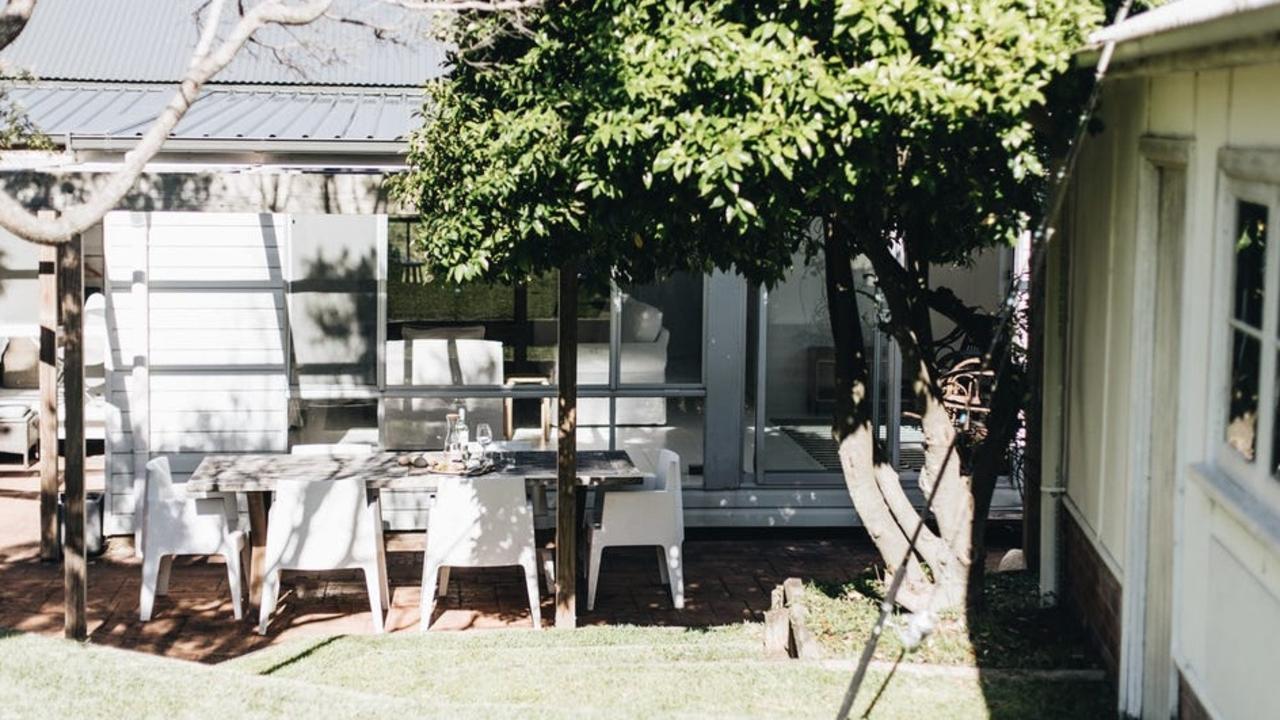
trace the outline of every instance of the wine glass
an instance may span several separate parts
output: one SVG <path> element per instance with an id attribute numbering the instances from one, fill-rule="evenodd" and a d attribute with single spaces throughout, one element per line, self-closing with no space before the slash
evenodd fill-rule
<path id="1" fill-rule="evenodd" d="M 483 422 L 476 425 L 476 441 L 481 445 L 481 461 L 483 462 L 487 457 L 487 447 L 493 442 L 493 436 L 491 426 L 487 423 Z"/>

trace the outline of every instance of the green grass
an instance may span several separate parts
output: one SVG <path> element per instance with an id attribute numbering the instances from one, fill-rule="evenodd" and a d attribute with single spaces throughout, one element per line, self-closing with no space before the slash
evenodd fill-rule
<path id="1" fill-rule="evenodd" d="M 38 636 L 0 631 L 0 718 L 268 718 L 290 714 L 281 709 L 324 707 L 332 717 L 385 717 L 393 713 L 416 714 L 416 709 L 402 698 L 376 696 L 339 687 L 324 687 L 226 671 L 215 667 Z"/>
<path id="2" fill-rule="evenodd" d="M 521 630 L 379 636 L 339 636 L 295 641 L 212 667 L 26 635 L 0 635 L 0 717 L 70 716 L 83 717 L 274 717 L 318 713 L 318 717 L 583 717 L 828 718 L 834 715 L 849 679 L 848 667 L 761 658 L 759 624 L 702 630 L 621 627 L 587 628 L 571 632 Z M 1102 718 L 1113 705 L 1105 684 L 1008 680 L 984 681 L 974 677 L 926 677 L 903 671 L 892 677 L 871 713 L 872 718 Z M 873 670 L 857 706 L 859 716 L 887 675 Z"/>
<path id="3" fill-rule="evenodd" d="M 1027 572 L 991 574 L 987 579 L 986 610 L 969 624 L 960 612 L 943 614 L 935 631 L 921 648 L 906 657 L 907 661 L 992 668 L 1047 669 L 1080 669 L 1101 667 L 1083 630 L 1066 616 L 1061 608 L 1042 608 L 1035 577 Z M 883 588 L 878 580 L 869 576 L 847 584 L 810 586 L 807 598 L 813 629 L 824 646 L 839 656 L 856 656 L 860 651 L 879 613 L 879 598 Z M 875 657 L 886 660 L 896 658 L 902 649 L 897 632 L 891 629 L 882 636 Z"/>

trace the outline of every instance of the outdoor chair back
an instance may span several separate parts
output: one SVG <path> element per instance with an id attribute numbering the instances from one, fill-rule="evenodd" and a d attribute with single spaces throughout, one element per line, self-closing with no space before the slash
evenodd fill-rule
<path id="1" fill-rule="evenodd" d="M 278 483 L 269 515 L 259 632 L 265 634 L 270 618 L 278 600 L 281 570 L 325 570 L 358 569 L 364 573 L 372 611 L 374 632 L 383 631 L 383 611 L 389 608 L 390 598 L 382 530 L 382 518 L 377 494 L 369 493 L 361 477 L 334 479 L 321 478 Z M 314 454 L 331 451 L 299 445 L 295 450 L 299 454 Z"/>
<path id="2" fill-rule="evenodd" d="M 600 568 L 605 547 L 624 546 L 657 546 L 660 578 L 669 584 L 674 607 L 679 609 L 684 606 L 682 545 L 684 537 L 681 460 L 675 452 L 664 449 L 659 452 L 654 485 L 655 489 L 604 493 L 600 525 L 591 529 L 588 574 L 588 609 L 594 609 Z"/>
<path id="3" fill-rule="evenodd" d="M 519 566 L 524 570 L 534 628 L 540 627 L 541 619 L 532 510 L 527 499 L 525 479 L 517 477 L 481 477 L 442 477 L 429 515 L 422 589 L 422 630 L 427 629 L 434 607 L 435 597 L 446 593 L 450 567 L 482 567 Z"/>
<path id="4" fill-rule="evenodd" d="M 174 484 L 168 457 L 159 457 L 148 462 L 140 513 L 139 547 L 142 554 L 142 583 L 140 593 L 140 619 L 145 622 L 151 618 L 156 594 L 167 594 L 173 557 L 179 555 L 221 555 L 225 559 L 235 619 L 242 617 L 242 593 L 244 534 L 236 529 L 236 504 L 233 496 L 221 494 L 200 498 L 192 498 Z"/>

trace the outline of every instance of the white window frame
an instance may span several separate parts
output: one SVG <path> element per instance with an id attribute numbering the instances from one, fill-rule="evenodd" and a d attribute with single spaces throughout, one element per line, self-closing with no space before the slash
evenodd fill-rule
<path id="1" fill-rule="evenodd" d="M 1216 262 L 1215 325 L 1212 358 L 1211 447 L 1214 464 L 1218 470 L 1236 483 L 1254 499 L 1280 510 L 1280 481 L 1273 469 L 1280 458 L 1280 448 L 1272 447 L 1271 440 L 1277 419 L 1277 402 L 1280 398 L 1280 386 L 1276 374 L 1280 367 L 1280 229 L 1280 149 L 1224 148 L 1219 152 L 1218 206 L 1215 221 Z M 1237 207 L 1240 202 L 1256 203 L 1267 208 L 1267 244 L 1264 273 L 1262 328 L 1255 329 L 1234 318 L 1235 260 L 1233 248 L 1237 226 Z M 1257 339 L 1261 346 L 1258 415 L 1254 461 L 1247 461 L 1226 442 L 1227 413 L 1231 388 L 1231 351 L 1233 334 L 1237 329 Z"/>

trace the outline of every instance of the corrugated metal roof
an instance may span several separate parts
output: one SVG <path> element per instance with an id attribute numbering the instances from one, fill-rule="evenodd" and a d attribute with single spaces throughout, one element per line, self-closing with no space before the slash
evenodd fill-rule
<path id="1" fill-rule="evenodd" d="M 200 29 L 197 16 L 205 0 L 40 0 L 23 34 L 0 54 L 4 64 L 25 70 L 42 79 L 117 82 L 177 82 L 187 66 Z M 416 87 L 444 73 L 445 47 L 427 36 L 427 15 L 365 0 L 335 0 L 335 12 L 395 28 L 394 40 L 375 40 L 370 28 L 326 18 L 307 26 L 292 28 L 267 27 L 254 36 L 276 50 L 257 45 L 246 45 L 229 66 L 215 77 L 213 83 Z M 236 2 L 227 2 L 222 25 L 229 27 L 237 19 Z"/>
<path id="2" fill-rule="evenodd" d="M 422 97 L 418 91 L 343 91 L 235 88 L 206 88 L 169 137 L 182 140 L 343 141 L 403 141 L 417 123 L 414 115 L 421 108 Z M 13 99 L 25 109 L 35 126 L 56 140 L 71 136 L 126 140 L 140 137 L 175 93 L 174 87 L 148 86 L 75 85 L 67 83 L 24 86 L 11 90 Z"/>

